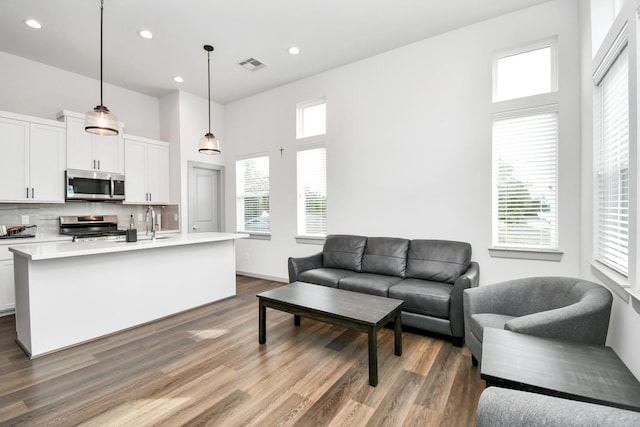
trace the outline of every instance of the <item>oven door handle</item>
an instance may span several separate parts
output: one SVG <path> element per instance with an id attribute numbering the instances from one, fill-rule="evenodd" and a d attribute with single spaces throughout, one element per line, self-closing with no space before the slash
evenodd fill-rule
<path id="1" fill-rule="evenodd" d="M 113 177 L 110 177 L 110 197 L 112 198 L 114 197 L 114 193 L 115 189 L 114 186 L 114 182 Z"/>

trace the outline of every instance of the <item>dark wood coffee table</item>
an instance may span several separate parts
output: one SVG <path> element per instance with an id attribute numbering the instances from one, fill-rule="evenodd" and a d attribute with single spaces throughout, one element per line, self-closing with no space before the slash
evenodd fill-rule
<path id="1" fill-rule="evenodd" d="M 268 307 L 294 314 L 294 325 L 300 326 L 300 316 L 302 316 L 368 333 L 369 380 L 370 386 L 378 386 L 377 351 L 377 332 L 389 322 L 394 321 L 395 339 L 395 355 L 402 356 L 401 312 L 402 300 L 393 299 L 300 282 L 294 282 L 284 286 L 258 294 L 259 302 L 259 343 L 263 345 L 266 341 L 266 308 Z"/>
<path id="2" fill-rule="evenodd" d="M 481 367 L 481 377 L 487 381 L 487 385 L 491 385 L 534 392 L 558 397 L 616 407 L 640 412 L 640 383 L 618 357 L 610 347 L 588 345 L 526 335 L 493 328 L 485 328 L 483 335 L 483 351 Z"/>

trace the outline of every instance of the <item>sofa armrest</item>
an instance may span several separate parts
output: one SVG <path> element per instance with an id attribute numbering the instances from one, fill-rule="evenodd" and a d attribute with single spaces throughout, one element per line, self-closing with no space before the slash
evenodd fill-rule
<path id="1" fill-rule="evenodd" d="M 298 280 L 298 276 L 303 272 L 309 270 L 322 267 L 323 257 L 323 253 L 319 253 L 314 255 L 306 257 L 300 257 L 296 258 L 290 257 L 288 259 L 288 265 L 289 283 L 292 283 Z"/>
<path id="2" fill-rule="evenodd" d="M 455 281 L 451 294 L 449 312 L 449 319 L 453 338 L 454 337 L 464 337 L 464 321 L 463 298 L 463 294 L 464 290 L 474 287 L 478 287 L 479 281 L 479 266 L 477 262 L 472 262 L 466 272 Z"/>
<path id="3" fill-rule="evenodd" d="M 568 306 L 515 318 L 506 323 L 504 329 L 520 333 L 542 337 L 571 341 L 576 341 L 594 345 L 605 345 L 608 328 L 611 307 L 599 304 L 590 304 L 586 301 L 581 301 Z"/>

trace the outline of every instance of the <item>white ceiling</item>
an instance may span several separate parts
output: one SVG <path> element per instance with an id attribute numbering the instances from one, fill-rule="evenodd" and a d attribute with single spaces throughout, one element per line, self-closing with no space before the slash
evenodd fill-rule
<path id="1" fill-rule="evenodd" d="M 216 47 L 211 56 L 212 78 L 212 99 L 222 104 L 377 54 L 463 26 L 543 2 L 548 0 L 195 0 L 104 0 L 104 81 L 152 96 L 159 97 L 178 89 L 207 98 L 207 72 L 205 43 Z M 99 78 L 99 0 L 0 0 L 0 50 L 93 78 Z M 264 62 L 267 67 L 257 71 L 247 71 L 236 64 L 250 56 Z M 39 31 L 27 27 L 23 21 L 29 18 L 39 19 L 43 26 Z M 136 35 L 140 29 L 148 29 L 155 35 L 150 41 Z M 290 55 L 286 50 L 294 45 L 302 49 L 298 56 Z M 172 80 L 177 74 L 186 80 L 181 85 Z"/>

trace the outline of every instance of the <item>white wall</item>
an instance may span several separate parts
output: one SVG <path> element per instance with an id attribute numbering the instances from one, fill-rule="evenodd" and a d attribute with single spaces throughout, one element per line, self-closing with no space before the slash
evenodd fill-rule
<path id="1" fill-rule="evenodd" d="M 579 211 L 571 208 L 579 205 L 580 176 L 579 53 L 577 1 L 554 1 L 457 30 L 229 104 L 226 108 L 227 220 L 229 230 L 235 229 L 235 158 L 240 155 L 268 151 L 270 155 L 272 240 L 238 240 L 237 270 L 261 276 L 287 279 L 286 260 L 288 256 L 300 256 L 320 251 L 320 246 L 296 244 L 296 175 L 295 104 L 326 95 L 327 103 L 328 233 L 337 233 L 460 240 L 470 242 L 474 252 L 473 258 L 480 263 L 482 284 L 539 274 L 576 276 L 579 272 L 580 246 Z M 561 262 L 533 261 L 491 258 L 487 250 L 491 245 L 491 64 L 493 52 L 531 43 L 558 35 L 560 70 L 560 248 L 565 252 Z"/>
<path id="2" fill-rule="evenodd" d="M 0 110 L 55 120 L 58 112 L 64 109 L 81 113 L 85 113 L 100 103 L 100 81 L 0 51 Z M 104 103 L 116 116 L 120 122 L 124 122 L 126 133 L 155 139 L 159 139 L 159 99 L 106 83 L 104 83 Z"/>
<path id="3" fill-rule="evenodd" d="M 211 132 L 220 140 L 221 155 L 212 155 L 202 154 L 198 152 L 200 138 L 204 136 L 209 130 L 208 115 L 208 100 L 182 91 L 179 94 L 180 158 L 180 186 L 181 230 L 187 233 L 188 217 L 188 162 L 193 161 L 220 165 L 224 165 L 226 151 L 229 145 L 225 140 L 224 123 L 224 106 L 211 101 Z"/>
<path id="4" fill-rule="evenodd" d="M 581 191 L 584 196 L 581 205 L 581 242 L 583 249 L 580 268 L 580 276 L 596 282 L 601 282 L 592 272 L 591 266 L 593 242 L 593 206 L 592 202 L 593 186 L 593 93 L 594 89 L 593 78 L 593 51 L 598 49 L 607 31 L 613 20 L 610 16 L 598 15 L 605 2 L 613 6 L 613 0 L 590 2 L 595 8 L 590 10 L 589 2 L 580 2 L 581 68 L 581 89 L 582 143 L 581 158 L 582 170 Z M 640 301 L 633 299 L 623 291 L 614 289 L 614 299 L 607 342 L 614 350 L 636 377 L 640 379 L 640 343 L 638 329 L 640 322 Z M 635 19 L 634 4 L 627 5 L 627 15 Z M 631 49 L 629 58 L 631 63 L 636 55 Z M 603 19 L 598 22 L 594 17 Z M 635 282 L 631 286 L 638 286 Z M 594 29 L 591 24 L 596 24 Z"/>
<path id="5" fill-rule="evenodd" d="M 180 115 L 179 92 L 175 91 L 165 96 L 160 99 L 160 134 L 161 140 L 166 141 L 170 143 L 169 151 L 170 159 L 170 193 L 171 203 L 180 204 L 180 187 L 181 183 L 180 179 L 181 175 L 180 168 Z"/>

